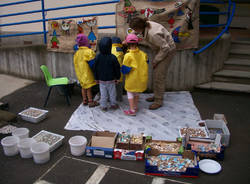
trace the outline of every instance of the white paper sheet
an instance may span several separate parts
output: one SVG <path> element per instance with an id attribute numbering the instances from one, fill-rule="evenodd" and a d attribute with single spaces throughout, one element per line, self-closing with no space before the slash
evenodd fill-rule
<path id="1" fill-rule="evenodd" d="M 197 122 L 201 120 L 200 114 L 194 104 L 190 93 L 185 91 L 180 92 L 166 92 L 164 96 L 164 106 L 154 111 L 148 110 L 149 103 L 144 100 L 151 95 L 149 94 L 141 94 L 139 104 L 139 112 L 137 112 L 136 116 L 128 116 L 124 115 L 123 110 L 128 109 L 128 101 L 126 96 L 123 97 L 123 102 L 119 104 L 120 108 L 116 110 L 109 110 L 106 112 L 101 111 L 100 107 L 90 108 L 81 104 L 72 115 L 65 127 L 66 130 L 88 130 L 97 131 L 107 130 L 115 132 L 122 132 L 124 131 L 131 134 L 138 134 L 143 133 L 146 135 L 151 135 L 153 139 L 164 140 L 175 140 L 179 135 L 178 129 L 181 127 L 197 127 L 198 123 Z"/>

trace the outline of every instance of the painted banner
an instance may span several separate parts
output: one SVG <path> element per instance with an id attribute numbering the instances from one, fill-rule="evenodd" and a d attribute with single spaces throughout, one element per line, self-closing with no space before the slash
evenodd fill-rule
<path id="1" fill-rule="evenodd" d="M 49 28 L 47 38 L 47 48 L 49 51 L 60 52 L 65 52 L 72 53 L 78 49 L 75 40 L 78 33 L 83 33 L 88 37 L 92 50 L 96 50 L 98 35 L 97 23 L 97 19 L 98 18 L 94 17 L 93 18 L 85 19 L 84 18 L 75 20 L 60 20 L 58 21 L 52 20 L 48 22 L 48 26 Z"/>
<path id="2" fill-rule="evenodd" d="M 198 47 L 199 35 L 199 0 L 121 0 L 116 7 L 116 32 L 118 36 L 123 40 L 131 30 L 128 25 L 129 21 L 134 17 L 140 16 L 138 17 L 148 18 L 148 20 L 157 22 L 161 24 L 171 33 L 174 40 L 176 44 L 178 50 L 196 48 Z"/>

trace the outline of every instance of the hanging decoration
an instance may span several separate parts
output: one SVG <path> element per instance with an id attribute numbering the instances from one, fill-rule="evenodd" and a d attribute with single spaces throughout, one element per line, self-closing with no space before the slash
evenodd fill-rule
<path id="1" fill-rule="evenodd" d="M 75 40 L 78 33 L 83 33 L 88 37 L 90 44 L 91 48 L 96 51 L 96 47 L 98 36 L 97 27 L 98 27 L 97 23 L 97 19 L 98 18 L 94 17 L 93 18 L 87 19 L 83 18 L 72 20 L 57 20 L 59 21 L 52 20 L 48 21 L 48 35 L 47 48 L 49 51 L 62 52 L 67 52 L 72 53 L 78 50 L 78 46 L 76 44 Z"/>
<path id="2" fill-rule="evenodd" d="M 131 19 L 138 16 L 140 17 L 149 19 L 150 21 L 154 21 L 161 24 L 170 32 L 173 37 L 179 50 L 184 49 L 198 48 L 199 30 L 199 0 L 137 0 L 120 0 L 116 7 L 116 32 L 118 36 L 123 40 L 129 32 L 133 31 L 128 26 Z"/>

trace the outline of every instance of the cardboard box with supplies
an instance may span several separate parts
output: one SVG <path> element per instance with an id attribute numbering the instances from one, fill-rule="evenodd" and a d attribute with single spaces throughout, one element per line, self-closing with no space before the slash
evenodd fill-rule
<path id="1" fill-rule="evenodd" d="M 166 176 L 187 177 L 198 177 L 199 173 L 199 165 L 196 153 L 189 151 L 184 151 L 184 153 L 182 154 L 162 154 L 155 156 L 149 156 L 146 158 L 145 165 L 145 174 L 147 175 Z"/>
<path id="2" fill-rule="evenodd" d="M 117 135 L 117 133 L 105 131 L 98 131 L 93 134 L 91 139 L 87 146 L 86 147 L 86 156 L 95 157 L 109 158 L 113 158 L 113 155 L 115 143 Z"/>

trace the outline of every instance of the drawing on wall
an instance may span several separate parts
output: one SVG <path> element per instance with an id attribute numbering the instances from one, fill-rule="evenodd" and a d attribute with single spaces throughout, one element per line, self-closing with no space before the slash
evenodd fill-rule
<path id="1" fill-rule="evenodd" d="M 129 28 L 129 21 L 134 17 L 138 16 L 162 24 L 170 32 L 173 37 L 179 50 L 184 49 L 198 48 L 199 30 L 199 0 L 136 0 L 121 0 L 116 6 L 116 32 L 118 36 L 122 39 L 124 39 L 128 33 L 132 32 L 131 28 Z"/>
<path id="2" fill-rule="evenodd" d="M 98 22 L 96 17 L 92 17 L 94 18 L 87 18 L 89 19 L 84 18 L 61 20 L 56 21 L 54 20 L 48 21 L 48 27 L 47 48 L 49 51 L 60 52 L 67 52 L 71 53 L 76 51 L 78 48 L 75 41 L 76 37 L 78 33 L 83 33 L 88 37 L 90 44 L 91 48 L 96 51 L 96 47 L 98 38 Z"/>

